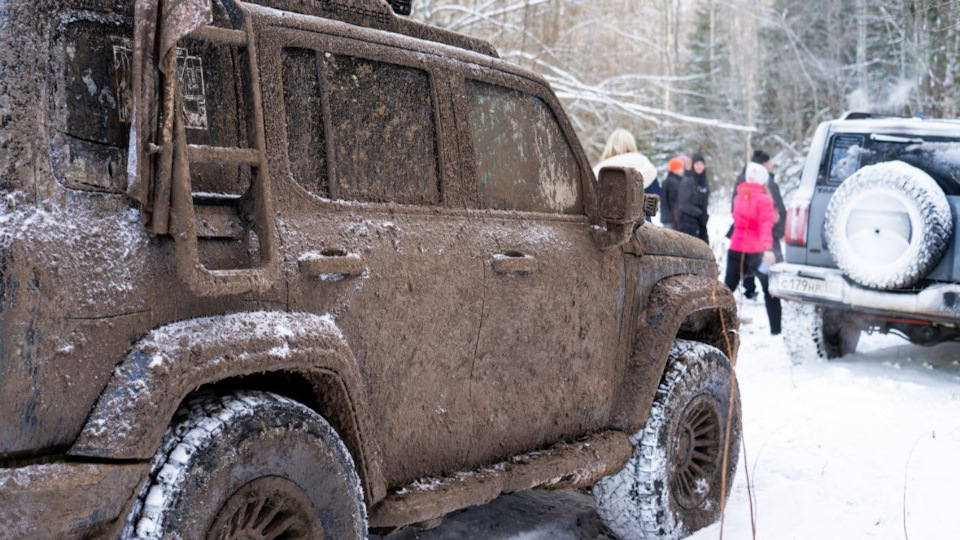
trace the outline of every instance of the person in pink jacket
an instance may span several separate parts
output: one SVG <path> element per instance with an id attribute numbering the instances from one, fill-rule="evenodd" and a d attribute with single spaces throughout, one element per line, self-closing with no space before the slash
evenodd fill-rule
<path id="1" fill-rule="evenodd" d="M 738 186 L 733 208 L 734 228 L 728 255 L 725 284 L 734 292 L 745 277 L 754 276 L 760 281 L 765 297 L 765 302 L 772 335 L 779 335 L 781 331 L 781 304 L 779 299 L 770 295 L 767 270 L 775 261 L 772 230 L 780 218 L 775 208 L 773 199 L 768 189 L 769 172 L 761 165 L 751 162 L 746 169 L 746 181 Z"/>

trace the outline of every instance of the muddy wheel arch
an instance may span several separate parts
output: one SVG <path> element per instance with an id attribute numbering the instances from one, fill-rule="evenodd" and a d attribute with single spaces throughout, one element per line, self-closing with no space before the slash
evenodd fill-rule
<path id="1" fill-rule="evenodd" d="M 148 460 L 154 455 L 165 430 L 184 398 L 199 387 L 235 378 L 267 373 L 295 373 L 310 382 L 319 401 L 324 401 L 327 414 L 335 414 L 344 433 L 339 433 L 354 456 L 370 505 L 387 494 L 379 446 L 375 439 L 360 371 L 349 346 L 331 317 L 304 313 L 258 312 L 193 319 L 157 328 L 136 344 L 115 370 L 106 389 L 101 395 L 69 454 L 103 459 Z"/>
<path id="2" fill-rule="evenodd" d="M 640 306 L 633 339 L 621 385 L 613 403 L 612 427 L 632 434 L 643 426 L 662 376 L 674 338 L 682 338 L 705 343 L 715 347 L 727 354 L 735 365 L 739 341 L 737 333 L 739 322 L 735 298 L 728 288 L 713 278 L 699 275 L 676 275 L 659 280 Z"/>

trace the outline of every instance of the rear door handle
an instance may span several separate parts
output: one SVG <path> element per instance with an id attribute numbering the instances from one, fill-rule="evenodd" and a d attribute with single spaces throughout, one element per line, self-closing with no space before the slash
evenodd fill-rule
<path id="1" fill-rule="evenodd" d="M 304 253 L 298 260 L 299 269 L 302 274 L 310 278 L 326 281 L 338 281 L 346 277 L 353 277 L 362 276 L 366 270 L 365 260 L 363 255 L 346 252 L 342 250 L 328 250 L 318 253 Z"/>
<path id="2" fill-rule="evenodd" d="M 491 262 L 494 272 L 505 275 L 524 275 L 534 273 L 538 267 L 538 262 L 536 258 L 532 256 L 517 252 L 508 252 L 500 254 L 493 255 Z"/>

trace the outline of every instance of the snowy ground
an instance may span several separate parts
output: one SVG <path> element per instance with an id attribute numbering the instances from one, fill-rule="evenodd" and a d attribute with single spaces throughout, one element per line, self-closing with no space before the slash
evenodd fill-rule
<path id="1" fill-rule="evenodd" d="M 864 336 L 857 354 L 831 363 L 810 358 L 800 365 L 791 365 L 781 337 L 771 337 L 762 301 L 750 301 L 741 299 L 742 343 L 737 370 L 742 396 L 746 452 L 741 452 L 741 460 L 726 514 L 722 537 L 737 540 L 753 538 L 747 472 L 751 481 L 757 538 L 775 540 L 891 539 L 930 540 L 960 540 L 960 470 L 955 461 L 960 455 L 960 342 L 929 349 L 918 348 L 892 336 Z M 423 532 L 405 532 L 394 539 L 570 540 L 607 539 L 588 492 L 577 491 L 524 493 L 504 496 L 488 505 L 449 515 L 439 529 Z M 730 220 L 711 220 L 713 246 L 719 257 L 726 249 L 724 235 Z M 721 539 L 719 523 L 692 536 L 693 540 Z"/>
<path id="2" fill-rule="evenodd" d="M 746 301 L 743 306 L 744 328 L 738 375 L 742 392 L 747 464 L 754 493 L 757 539 L 903 539 L 905 510 L 910 540 L 960 539 L 960 515 L 958 511 L 960 472 L 955 460 L 960 454 L 960 344 L 945 344 L 933 349 L 920 349 L 891 336 L 866 336 L 857 355 L 830 362 L 811 360 L 799 366 L 791 365 L 780 337 L 770 337 L 762 302 Z M 592 506 L 592 498 L 582 491 L 528 493 L 505 496 L 484 507 L 466 510 L 448 517 L 440 528 L 425 532 L 400 534 L 399 539 L 574 540 L 607 538 Z M 726 515 L 723 537 L 736 540 L 752 538 L 745 463 L 743 454 Z M 720 539 L 719 524 L 693 535 L 694 540 Z"/>

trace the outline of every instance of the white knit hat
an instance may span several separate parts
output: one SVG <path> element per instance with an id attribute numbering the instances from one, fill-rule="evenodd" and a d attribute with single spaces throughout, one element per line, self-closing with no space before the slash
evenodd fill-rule
<path id="1" fill-rule="evenodd" d="M 746 182 L 765 185 L 768 183 L 770 175 L 767 169 L 763 165 L 751 162 L 747 165 L 745 177 Z"/>

